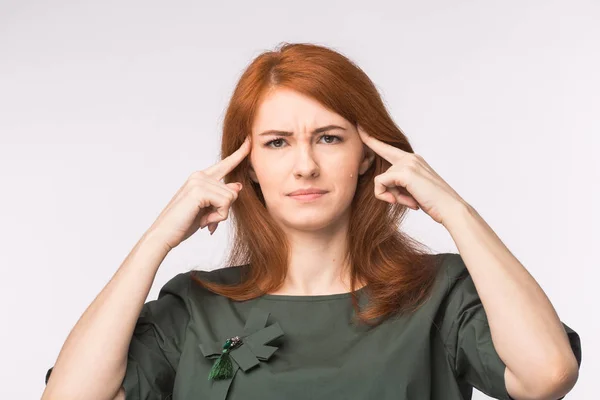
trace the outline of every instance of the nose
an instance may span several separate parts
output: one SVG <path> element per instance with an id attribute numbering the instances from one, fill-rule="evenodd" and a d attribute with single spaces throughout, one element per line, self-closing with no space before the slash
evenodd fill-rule
<path id="1" fill-rule="evenodd" d="M 319 165 L 314 156 L 312 149 L 310 145 L 306 146 L 298 146 L 298 150 L 296 155 L 295 162 L 293 168 L 293 173 L 296 178 L 309 177 L 313 178 L 319 176 L 320 170 Z"/>

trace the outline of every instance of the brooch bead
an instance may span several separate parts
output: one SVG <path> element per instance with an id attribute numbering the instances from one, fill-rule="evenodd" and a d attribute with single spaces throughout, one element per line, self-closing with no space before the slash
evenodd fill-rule
<path id="1" fill-rule="evenodd" d="M 228 379 L 233 377 L 233 366 L 232 362 L 230 358 L 229 352 L 240 345 L 241 345 L 242 341 L 239 336 L 235 336 L 226 340 L 222 347 L 222 354 L 217 358 L 210 371 L 208 379 L 211 380 L 219 380 Z"/>

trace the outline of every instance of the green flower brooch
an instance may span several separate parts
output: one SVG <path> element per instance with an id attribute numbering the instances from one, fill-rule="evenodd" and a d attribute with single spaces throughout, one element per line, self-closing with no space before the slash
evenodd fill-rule
<path id="1" fill-rule="evenodd" d="M 200 349 L 205 357 L 215 359 L 207 380 L 213 381 L 213 394 L 212 399 L 225 399 L 231 382 L 239 369 L 245 372 L 260 364 L 260 361 L 267 361 L 275 352 L 279 348 L 266 344 L 276 339 L 282 337 L 284 333 L 278 323 L 266 326 L 269 313 L 255 306 L 250 312 L 241 336 L 232 336 L 223 341 L 203 343 L 199 345 Z"/>

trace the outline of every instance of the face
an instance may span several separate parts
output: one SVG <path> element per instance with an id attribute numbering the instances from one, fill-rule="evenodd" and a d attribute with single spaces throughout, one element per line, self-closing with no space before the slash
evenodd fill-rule
<path id="1" fill-rule="evenodd" d="M 327 109 L 315 100 L 289 89 L 277 88 L 269 93 L 260 105 L 252 129 L 252 149 L 250 155 L 250 177 L 260 185 L 267 208 L 274 219 L 287 228 L 305 231 L 322 230 L 346 217 L 354 195 L 359 174 L 363 174 L 373 161 L 373 153 L 361 140 L 354 126 L 341 116 Z M 325 190 L 325 194 L 311 200 L 290 196 L 291 192 L 309 187 Z"/>

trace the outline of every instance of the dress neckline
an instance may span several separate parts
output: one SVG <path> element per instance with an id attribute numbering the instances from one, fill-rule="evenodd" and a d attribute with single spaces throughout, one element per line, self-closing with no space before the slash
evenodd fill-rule
<path id="1" fill-rule="evenodd" d="M 313 302 L 341 299 L 350 298 L 353 292 L 345 292 L 343 293 L 330 294 L 320 295 L 294 295 L 272 294 L 265 294 L 260 297 L 265 300 L 286 301 Z M 354 291 L 357 295 L 361 295 L 365 290 L 368 285 L 366 285 Z"/>

